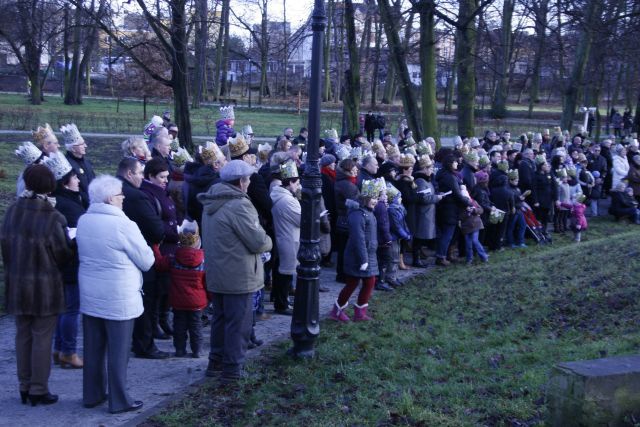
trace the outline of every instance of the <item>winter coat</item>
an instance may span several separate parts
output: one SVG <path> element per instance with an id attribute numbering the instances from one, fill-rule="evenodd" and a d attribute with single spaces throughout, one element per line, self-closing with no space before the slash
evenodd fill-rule
<path id="1" fill-rule="evenodd" d="M 514 208 L 518 211 L 522 210 L 523 205 L 523 201 L 521 198 L 522 194 L 520 188 L 511 184 L 509 184 L 509 188 L 512 192 L 513 194 L 514 204 Z"/>
<path id="2" fill-rule="evenodd" d="M 157 247 L 154 244 L 155 265 L 156 269 L 161 272 L 170 272 L 171 283 L 168 296 L 169 300 L 169 304 L 174 310 L 195 311 L 204 309 L 207 305 L 206 279 L 204 268 L 204 250 L 190 247 L 178 247 L 174 255 L 162 255 Z"/>
<path id="3" fill-rule="evenodd" d="M 348 199 L 356 201 L 358 199 L 359 191 L 356 185 L 352 182 L 353 178 L 345 173 L 341 168 L 336 168 L 336 181 L 334 186 L 335 194 L 336 217 L 337 229 L 342 232 L 347 232 L 349 227 L 347 219 L 348 211 L 346 205 L 347 198 Z"/>
<path id="4" fill-rule="evenodd" d="M 483 210 L 483 212 L 480 216 L 482 220 L 483 224 L 488 224 L 490 214 L 493 203 L 491 202 L 489 190 L 488 188 L 482 185 L 477 185 L 471 195 L 473 199 Z"/>
<path id="5" fill-rule="evenodd" d="M 640 195 L 640 167 L 631 164 L 627 178 L 630 186 L 633 190 L 634 197 Z"/>
<path id="6" fill-rule="evenodd" d="M 123 203 L 123 212 L 128 218 L 137 224 L 148 245 L 159 243 L 164 239 L 164 225 L 156 209 L 147 195 L 139 189 L 135 187 L 125 179 L 118 177 L 123 181 L 122 190 L 125 197 Z"/>
<path id="7" fill-rule="evenodd" d="M 379 201 L 376 205 L 373 212 L 376 219 L 377 225 L 377 239 L 380 245 L 384 245 L 390 243 L 393 239 L 390 230 L 390 222 L 388 210 L 387 203 L 383 201 Z"/>
<path id="8" fill-rule="evenodd" d="M 515 202 L 513 197 L 513 193 L 508 186 L 508 179 L 506 174 L 498 179 L 495 187 L 491 189 L 490 198 L 495 207 L 509 214 L 515 207 Z"/>
<path id="9" fill-rule="evenodd" d="M 332 223 L 337 218 L 336 213 L 335 183 L 335 171 L 332 172 L 329 168 L 323 168 L 321 177 L 322 179 L 322 194 L 326 209 L 328 210 L 331 218 Z"/>
<path id="10" fill-rule="evenodd" d="M 77 176 L 80 182 L 80 189 L 82 194 L 83 192 L 83 196 L 88 202 L 87 194 L 88 196 L 88 187 L 91 182 L 95 177 L 95 173 L 91 162 L 84 156 L 80 158 L 75 157 L 71 152 L 67 152 L 66 157 L 70 164 L 74 172 Z"/>
<path id="11" fill-rule="evenodd" d="M 272 201 L 269 194 L 270 194 L 263 178 L 257 173 L 253 173 L 250 177 L 250 182 L 247 191 L 247 195 L 254 206 L 259 216 L 262 225 L 265 229 L 272 226 L 272 216 L 271 212 L 272 208 Z"/>
<path id="12" fill-rule="evenodd" d="M 164 236 L 163 245 L 171 245 L 173 252 L 178 241 L 178 234 L 177 230 L 178 224 L 182 223 L 182 218 L 178 218 L 175 205 L 172 199 L 170 198 L 165 189 L 146 180 L 144 180 L 141 185 L 140 190 L 147 195 L 156 213 L 160 218 L 163 224 Z"/>
<path id="13" fill-rule="evenodd" d="M 239 294 L 252 293 L 264 287 L 264 274 L 261 254 L 272 249 L 272 241 L 260 224 L 258 214 L 248 196 L 237 187 L 225 182 L 221 182 L 212 186 L 207 193 L 198 195 L 198 200 L 203 204 L 202 232 L 207 284 L 207 289 L 212 292 L 227 294 Z"/>
<path id="14" fill-rule="evenodd" d="M 571 189 L 570 185 L 559 180 L 556 180 L 558 201 L 561 203 L 568 204 L 571 202 Z"/>
<path id="15" fill-rule="evenodd" d="M 389 205 L 388 209 L 390 229 L 392 240 L 410 240 L 412 237 L 411 233 L 406 221 L 406 217 L 407 213 L 405 207 L 397 202 L 394 202 Z"/>
<path id="16" fill-rule="evenodd" d="M 358 175 L 356 184 L 359 190 L 361 190 L 363 181 L 372 180 L 376 178 L 376 177 L 371 175 L 366 169 L 362 168 L 360 170 Z"/>
<path id="17" fill-rule="evenodd" d="M 538 206 L 544 209 L 551 209 L 554 205 L 558 198 L 556 182 L 550 173 L 545 173 L 540 171 L 535 174 L 534 181 L 534 185 L 532 191 L 532 202 L 540 205 Z"/>
<path id="18" fill-rule="evenodd" d="M 460 212 L 469 205 L 469 199 L 461 194 L 460 187 L 460 179 L 452 172 L 446 169 L 440 169 L 436 175 L 436 181 L 439 193 L 446 193 L 452 191 L 440 201 L 437 206 L 436 220 L 439 225 L 457 225 Z"/>
<path id="19" fill-rule="evenodd" d="M 436 205 L 439 201 L 433 185 L 430 181 L 428 176 L 421 173 L 415 173 L 414 176 L 417 187 L 416 192 L 419 197 L 418 203 L 416 209 L 416 223 L 413 237 L 426 240 L 434 239 L 436 236 Z"/>
<path id="20" fill-rule="evenodd" d="M 468 192 L 471 193 L 476 184 L 475 172 L 478 170 L 465 162 L 461 170 L 461 174 L 463 183 L 467 188 Z"/>
<path id="21" fill-rule="evenodd" d="M 215 142 L 220 146 L 225 146 L 228 142 L 228 138 L 237 136 L 235 130 L 228 124 L 226 119 L 221 119 L 216 122 L 216 137 Z"/>
<path id="22" fill-rule="evenodd" d="M 535 177 L 536 171 L 536 166 L 533 160 L 527 158 L 523 158 L 518 167 L 519 175 L 519 182 L 518 186 L 522 192 L 529 190 L 533 191 Z"/>
<path id="23" fill-rule="evenodd" d="M 588 225 L 587 220 L 585 215 L 586 205 L 579 203 L 574 203 L 571 210 L 571 228 L 575 231 L 583 231 L 587 229 Z"/>
<path id="24" fill-rule="evenodd" d="M 123 211 L 116 207 L 105 203 L 93 203 L 85 214 L 80 218 L 76 237 L 80 261 L 79 275 L 80 311 L 85 315 L 111 320 L 126 320 L 139 317 L 143 313 L 142 294 L 142 271 L 148 271 L 153 265 L 155 260 L 151 249 L 147 244 L 136 223 L 127 218 Z"/>
<path id="25" fill-rule="evenodd" d="M 18 315 L 45 316 L 55 315 L 65 310 L 63 279 L 59 268 L 72 258 L 74 250 L 66 232 L 67 222 L 62 214 L 56 210 L 48 201 L 38 198 L 18 198 L 6 211 L 0 233 L 0 242 L 4 268 L 5 302 L 6 310 L 9 314 Z"/>
<path id="26" fill-rule="evenodd" d="M 612 159 L 612 185 L 611 187 L 614 192 L 619 183 L 626 178 L 629 172 L 629 164 L 626 157 L 614 155 Z"/>
<path id="27" fill-rule="evenodd" d="M 508 180 L 508 176 L 507 173 L 501 170 L 494 166 L 491 169 L 489 181 L 489 188 L 492 189 L 495 187 L 500 185 L 498 182 L 498 178 L 502 176 L 507 177 Z"/>
<path id="28" fill-rule="evenodd" d="M 275 186 L 271 192 L 271 198 L 273 203 L 272 212 L 275 232 L 276 246 L 279 258 L 279 273 L 286 275 L 292 275 L 296 272 L 296 268 L 298 263 L 297 256 L 300 244 L 301 207 L 299 202 L 290 191 L 281 186 Z"/>
<path id="29" fill-rule="evenodd" d="M 348 216 L 349 236 L 346 245 L 344 255 L 344 271 L 346 275 L 353 277 L 361 277 L 365 278 L 375 276 L 379 274 L 377 259 L 377 223 L 372 211 L 366 208 L 360 207 L 354 209 L 350 209 Z M 368 262 L 367 270 L 360 271 L 360 266 Z"/>
<path id="30" fill-rule="evenodd" d="M 484 211 L 482 207 L 474 200 L 470 200 L 470 206 L 465 209 L 461 214 L 460 219 L 460 227 L 462 234 L 469 234 L 480 230 L 484 228 L 483 223 L 481 217 Z"/>
<path id="31" fill-rule="evenodd" d="M 634 198 L 630 196 L 625 192 L 611 192 L 611 204 L 609 210 L 609 214 L 610 214 L 617 218 L 631 215 L 635 215 L 637 208 L 637 203 Z M 633 216 L 631 219 L 635 219 Z"/>
<path id="32" fill-rule="evenodd" d="M 63 214 L 70 228 L 77 228 L 79 218 L 87 211 L 81 193 L 72 191 L 65 188 L 58 188 L 53 194 L 56 199 L 55 209 Z M 72 259 L 62 268 L 63 280 L 65 284 L 78 284 L 78 276 L 79 260 L 76 252 Z"/>
<path id="33" fill-rule="evenodd" d="M 174 175 L 174 170 L 176 169 L 173 163 L 173 161 L 171 157 L 165 157 L 161 155 L 159 151 L 157 151 L 155 147 L 152 150 L 152 158 L 162 160 L 165 164 L 169 173 L 169 181 L 171 180 L 173 175 Z"/>
<path id="34" fill-rule="evenodd" d="M 185 165 L 185 182 L 187 186 L 187 194 L 186 198 L 187 208 L 187 214 L 191 219 L 197 221 L 200 225 L 202 214 L 202 206 L 197 199 L 197 195 L 201 193 L 206 193 L 212 185 L 220 181 L 218 173 L 209 165 L 192 162 Z"/>
<path id="35" fill-rule="evenodd" d="M 402 203 L 406 210 L 406 222 L 412 235 L 416 229 L 417 206 L 420 200 L 421 195 L 417 194 L 417 186 L 415 183 L 414 178 L 402 175 L 400 175 L 393 184 L 400 192 L 402 196 Z"/>
<path id="36" fill-rule="evenodd" d="M 366 114 L 365 117 L 364 127 L 366 132 L 371 132 L 375 131 L 378 127 L 377 128 L 377 123 L 375 115 L 371 114 Z"/>

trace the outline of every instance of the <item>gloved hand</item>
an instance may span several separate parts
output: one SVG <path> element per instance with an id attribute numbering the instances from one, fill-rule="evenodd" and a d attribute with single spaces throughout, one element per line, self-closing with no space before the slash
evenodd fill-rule
<path id="1" fill-rule="evenodd" d="M 366 271 L 368 267 L 368 263 L 365 263 L 360 266 L 360 271 Z"/>

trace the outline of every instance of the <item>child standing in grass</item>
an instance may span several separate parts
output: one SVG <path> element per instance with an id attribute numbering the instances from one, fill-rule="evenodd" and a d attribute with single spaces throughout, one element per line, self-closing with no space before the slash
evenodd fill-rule
<path id="1" fill-rule="evenodd" d="M 386 192 L 389 203 L 389 209 L 388 207 L 391 236 L 391 248 L 392 266 L 387 279 L 392 286 L 396 287 L 400 284 L 397 279 L 397 275 L 402 245 L 402 240 L 407 241 L 411 240 L 410 230 L 406 221 L 407 211 L 402 202 L 402 195 L 395 187 L 389 184 Z"/>
<path id="2" fill-rule="evenodd" d="M 581 236 L 582 232 L 586 230 L 588 225 L 587 220 L 585 215 L 586 207 L 584 203 L 587 197 L 583 194 L 579 194 L 573 203 L 569 206 L 571 214 L 571 228 L 574 234 L 574 242 L 581 242 Z"/>
<path id="3" fill-rule="evenodd" d="M 465 240 L 466 263 L 469 265 L 473 263 L 473 254 L 475 250 L 482 262 L 488 262 L 488 255 L 479 240 L 479 232 L 484 228 L 481 216 L 483 213 L 483 209 L 476 201 L 472 199 L 467 190 L 465 185 L 461 185 L 461 194 L 465 197 L 469 198 L 470 204 L 461 214 L 460 223 L 460 228 Z"/>

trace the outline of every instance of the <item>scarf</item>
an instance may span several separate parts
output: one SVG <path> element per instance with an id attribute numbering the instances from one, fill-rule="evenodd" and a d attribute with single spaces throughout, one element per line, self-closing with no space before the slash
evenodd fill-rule
<path id="1" fill-rule="evenodd" d="M 27 189 L 26 188 L 20 196 L 22 198 L 28 198 L 39 199 L 47 201 L 53 206 L 51 207 L 55 207 L 56 203 L 56 201 L 55 197 L 50 197 L 46 194 L 39 194 Z"/>
<path id="2" fill-rule="evenodd" d="M 321 173 L 328 176 L 334 183 L 336 179 L 336 173 L 335 169 L 331 169 L 329 166 L 325 166 L 321 168 Z"/>

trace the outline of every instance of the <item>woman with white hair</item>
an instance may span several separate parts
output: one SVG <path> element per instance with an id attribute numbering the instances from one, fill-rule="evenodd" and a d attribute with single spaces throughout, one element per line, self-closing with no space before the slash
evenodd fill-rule
<path id="1" fill-rule="evenodd" d="M 122 145 L 121 145 L 124 157 L 131 157 L 135 158 L 143 164 L 147 161 L 151 159 L 151 153 L 146 143 L 143 138 L 139 137 L 131 137 L 123 141 Z"/>
<path id="2" fill-rule="evenodd" d="M 132 401 L 126 390 L 126 375 L 134 320 L 143 313 L 142 294 L 142 271 L 148 271 L 154 263 L 154 256 L 136 224 L 127 218 L 122 209 L 123 202 L 122 181 L 110 176 L 103 175 L 93 180 L 89 187 L 90 206 L 86 214 L 79 219 L 77 230 L 77 239 L 80 264 L 79 271 L 80 305 L 83 316 L 83 330 L 85 363 L 83 374 L 83 402 L 85 407 L 91 408 L 99 405 L 107 400 L 107 380 L 109 385 L 108 397 L 110 413 L 119 413 L 142 408 L 142 401 Z"/>
<path id="3" fill-rule="evenodd" d="M 621 144 L 617 144 L 611 149 L 612 155 L 612 187 L 611 191 L 619 191 L 615 189 L 620 187 L 617 185 L 624 179 L 626 178 L 629 172 L 629 165 L 628 160 L 626 155 L 626 151 L 625 147 Z"/>

